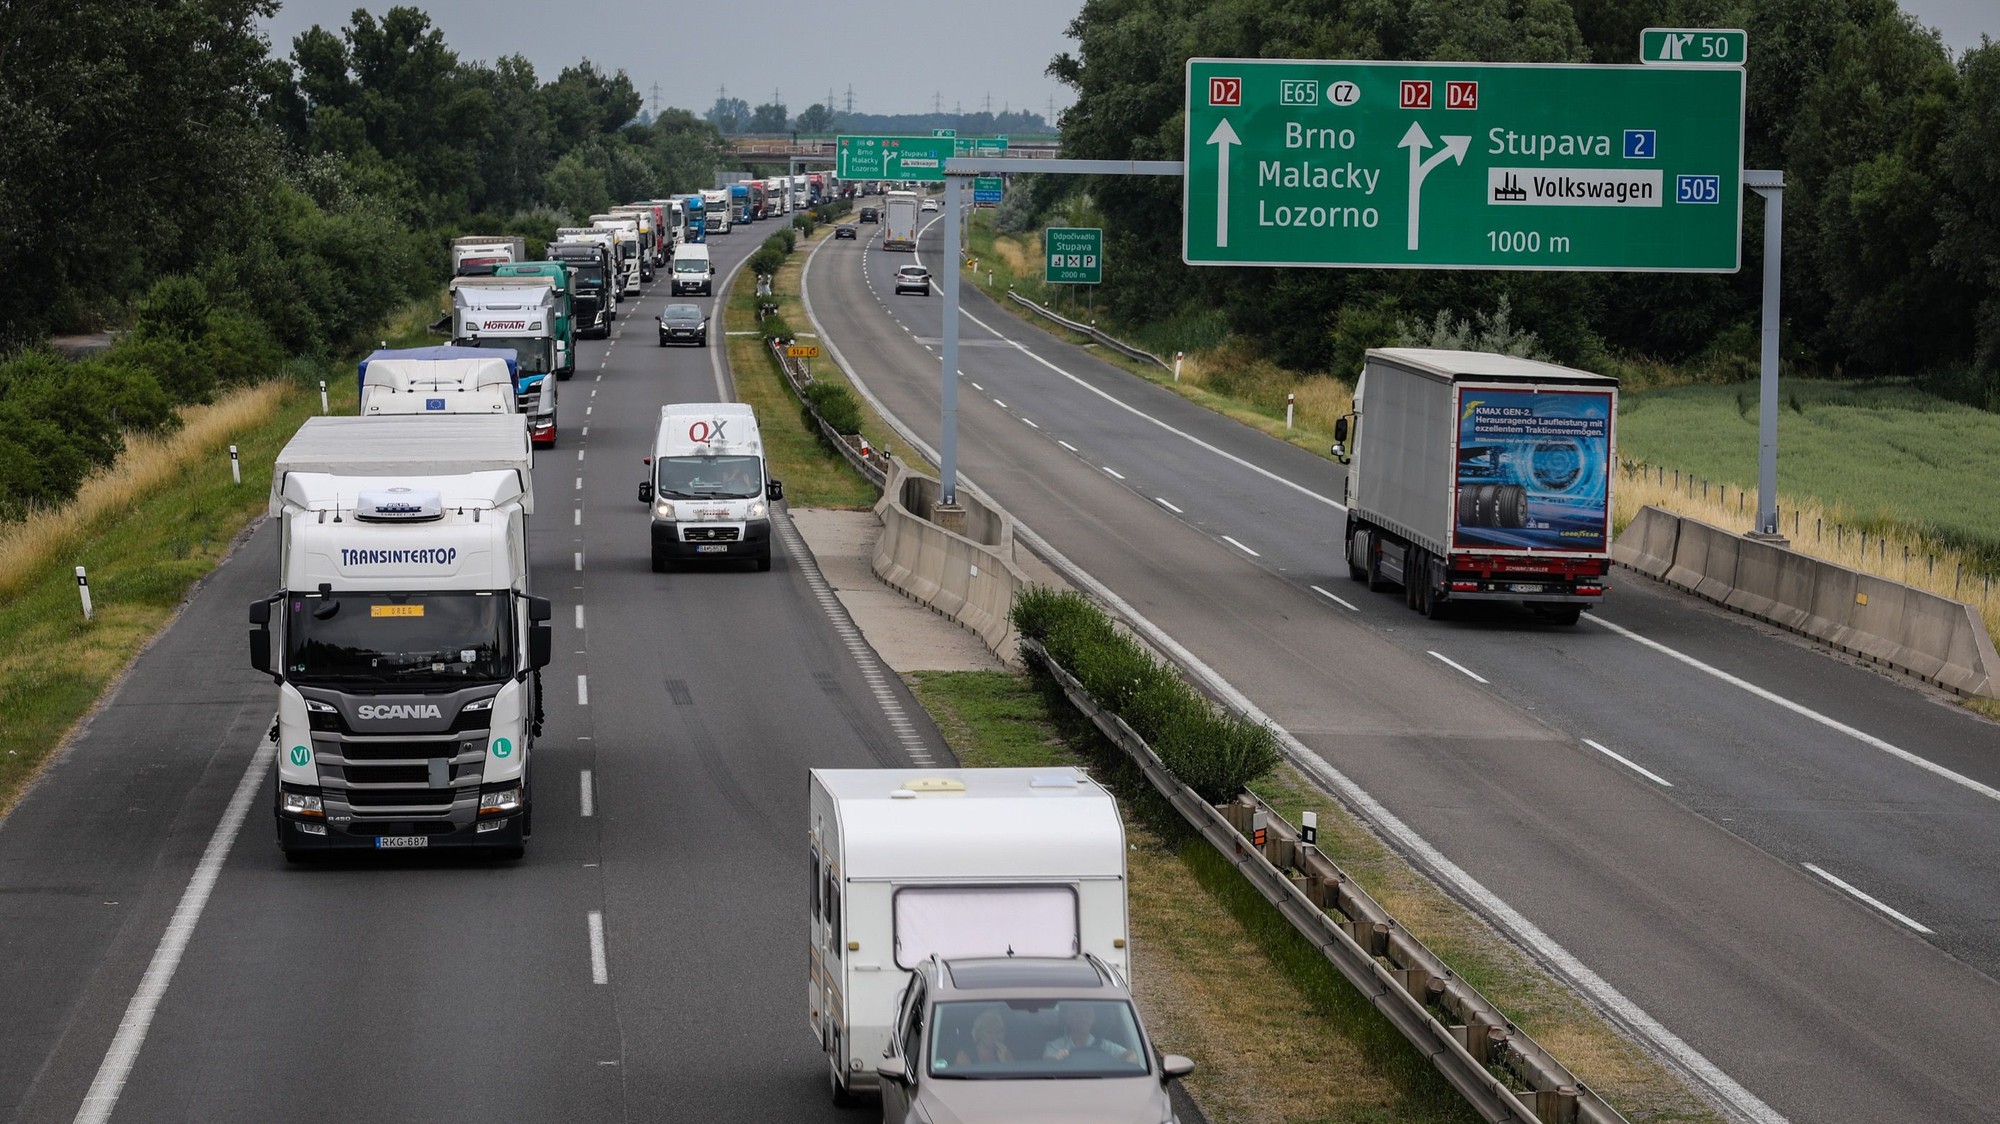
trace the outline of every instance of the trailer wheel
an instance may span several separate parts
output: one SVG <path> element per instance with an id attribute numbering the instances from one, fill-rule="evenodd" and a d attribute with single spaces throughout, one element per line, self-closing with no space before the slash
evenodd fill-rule
<path id="1" fill-rule="evenodd" d="M 1383 592 L 1389 588 L 1390 582 L 1382 574 L 1380 560 L 1383 543 L 1380 537 L 1371 531 L 1368 537 L 1367 578 L 1367 587 L 1370 592 Z"/>
<path id="2" fill-rule="evenodd" d="M 1493 516 L 1495 526 L 1518 530 L 1527 524 L 1528 502 L 1526 488 L 1520 485 L 1501 485 L 1496 488 Z"/>
<path id="3" fill-rule="evenodd" d="M 1423 583 L 1417 576 L 1419 569 L 1422 552 L 1421 548 L 1411 545 L 1404 548 L 1404 588 L 1406 607 L 1415 610 L 1420 608 L 1419 598 Z"/>
<path id="4" fill-rule="evenodd" d="M 1368 575 L 1365 566 L 1357 562 L 1357 548 L 1364 550 L 1367 537 L 1365 532 L 1356 532 L 1350 523 L 1344 542 L 1343 550 L 1351 580 L 1358 581 L 1365 581 Z"/>

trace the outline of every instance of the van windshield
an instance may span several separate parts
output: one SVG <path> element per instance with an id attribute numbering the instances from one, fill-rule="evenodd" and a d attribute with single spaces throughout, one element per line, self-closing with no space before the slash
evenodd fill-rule
<path id="1" fill-rule="evenodd" d="M 658 494 L 663 498 L 686 499 L 738 499 L 758 497 L 764 492 L 760 458 L 752 456 L 663 457 L 658 463 Z"/>
<path id="2" fill-rule="evenodd" d="M 709 263 L 706 259 L 692 255 L 685 255 L 674 259 L 673 266 L 675 273 L 701 273 L 706 271 Z"/>

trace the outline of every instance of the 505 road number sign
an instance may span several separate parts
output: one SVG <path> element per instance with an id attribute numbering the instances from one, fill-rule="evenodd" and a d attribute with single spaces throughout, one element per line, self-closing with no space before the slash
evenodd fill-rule
<path id="1" fill-rule="evenodd" d="M 1734 272 L 1740 265 L 1744 73 L 1737 68 L 1191 59 L 1188 64 L 1182 256 L 1189 264 L 1688 272 Z"/>

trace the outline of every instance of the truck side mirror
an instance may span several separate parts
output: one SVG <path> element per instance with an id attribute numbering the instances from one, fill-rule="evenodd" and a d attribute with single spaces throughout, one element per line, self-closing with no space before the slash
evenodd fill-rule
<path id="1" fill-rule="evenodd" d="M 1334 436 L 1337 442 L 1346 442 L 1349 431 L 1349 419 L 1343 416 L 1335 421 L 1334 428 Z"/>
<path id="2" fill-rule="evenodd" d="M 254 626 L 248 632 L 250 663 L 253 669 L 263 674 L 272 675 L 269 622 L 271 606 L 270 600 L 259 600 L 249 604 L 249 622 Z"/>
<path id="3" fill-rule="evenodd" d="M 533 624 L 529 631 L 528 660 L 531 669 L 538 670 L 548 665 L 552 658 L 552 629 L 546 624 Z"/>
<path id="4" fill-rule="evenodd" d="M 552 604 L 548 598 L 530 596 L 528 600 L 529 621 L 536 623 L 546 622 L 552 618 Z"/>
<path id="5" fill-rule="evenodd" d="M 766 490 L 767 500 L 774 502 L 784 499 L 783 482 L 775 479 L 768 481 Z"/>
<path id="6" fill-rule="evenodd" d="M 653 500 L 654 492 L 654 487 L 651 481 L 644 481 L 639 485 L 638 494 L 638 498 L 641 503 L 649 503 Z"/>

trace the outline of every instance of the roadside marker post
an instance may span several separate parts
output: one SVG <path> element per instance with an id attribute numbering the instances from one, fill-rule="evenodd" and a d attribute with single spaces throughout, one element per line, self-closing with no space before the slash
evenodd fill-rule
<path id="1" fill-rule="evenodd" d="M 86 569 L 83 565 L 79 565 L 74 568 L 78 587 L 84 619 L 88 622 L 94 621 L 94 614 L 91 596 L 88 584 Z"/>
<path id="2" fill-rule="evenodd" d="M 235 484 L 240 485 L 241 481 L 240 460 L 237 445 L 231 444 L 228 449 L 233 480 Z"/>
<path id="3" fill-rule="evenodd" d="M 322 415 L 330 413 L 327 392 L 327 385 L 325 380 L 319 380 L 319 392 L 321 400 L 322 410 Z"/>

